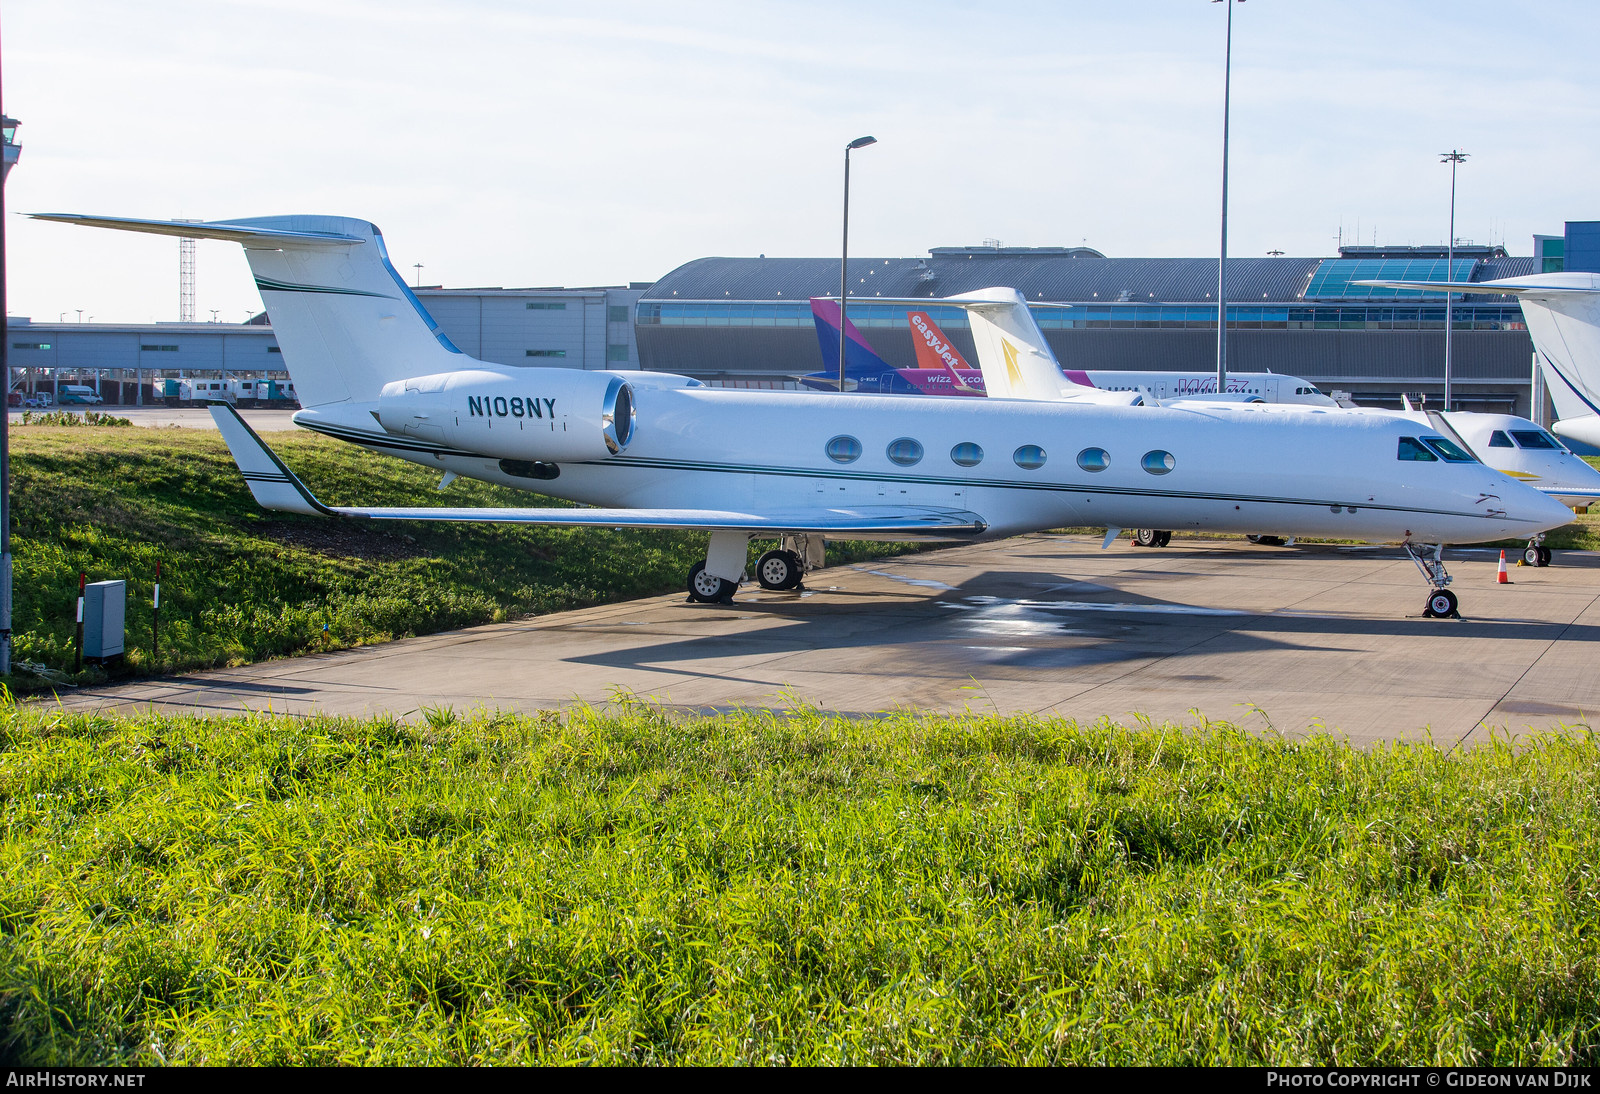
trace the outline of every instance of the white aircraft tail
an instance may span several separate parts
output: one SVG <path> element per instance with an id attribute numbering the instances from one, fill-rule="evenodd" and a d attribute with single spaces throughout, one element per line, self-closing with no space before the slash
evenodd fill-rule
<path id="1" fill-rule="evenodd" d="M 1579 272 L 1559 272 L 1480 282 L 1430 282 L 1370 281 L 1358 283 L 1397 288 L 1433 289 L 1438 291 L 1515 296 L 1521 306 L 1557 416 L 1565 421 L 1600 414 L 1600 274 Z"/>
<path id="2" fill-rule="evenodd" d="M 979 365 L 988 397 L 1024 399 L 1060 399 L 1069 385 L 1022 295 L 1014 288 L 989 288 L 965 295 L 961 301 L 967 312 Z"/>
<path id="3" fill-rule="evenodd" d="M 38 219 L 188 238 L 228 240 L 242 245 L 264 302 L 286 367 L 303 407 L 375 400 L 387 382 L 463 368 L 466 363 L 390 264 L 379 229 L 367 221 L 345 217 L 298 215 L 193 223 L 63 214 L 34 214 Z"/>

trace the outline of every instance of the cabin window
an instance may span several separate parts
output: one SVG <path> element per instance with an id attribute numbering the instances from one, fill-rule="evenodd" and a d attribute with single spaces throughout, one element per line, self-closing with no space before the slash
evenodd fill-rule
<path id="1" fill-rule="evenodd" d="M 845 464 L 851 463 L 858 459 L 862 453 L 862 446 L 856 438 L 846 435 L 841 435 L 833 438 L 826 444 L 825 451 L 829 459 L 836 463 Z"/>
<path id="2" fill-rule="evenodd" d="M 1437 457 L 1414 438 L 1402 436 L 1399 440 L 1397 460 L 1405 461 L 1428 462 L 1437 462 Z"/>
<path id="3" fill-rule="evenodd" d="M 1034 445 L 1024 445 L 1015 450 L 1013 457 L 1015 464 L 1025 470 L 1035 470 L 1043 466 L 1046 461 L 1046 453 L 1041 447 Z"/>
<path id="4" fill-rule="evenodd" d="M 1175 458 L 1168 452 L 1160 450 L 1153 450 L 1145 454 L 1141 461 L 1141 466 L 1146 472 L 1157 475 L 1167 474 L 1175 468 Z"/>
<path id="5" fill-rule="evenodd" d="M 1554 438 L 1542 431 L 1514 430 L 1510 432 L 1519 447 L 1527 449 L 1558 450 L 1564 448 Z"/>
<path id="6" fill-rule="evenodd" d="M 890 442 L 886 449 L 886 453 L 890 461 L 900 466 L 911 466 L 917 464 L 923 458 L 924 449 L 921 443 L 911 438 L 900 438 Z"/>
<path id="7" fill-rule="evenodd" d="M 1106 470 L 1109 466 L 1109 455 L 1105 450 L 1098 448 L 1087 448 L 1078 454 L 1077 463 L 1082 470 L 1089 472 L 1100 472 Z"/>
<path id="8" fill-rule="evenodd" d="M 1452 442 L 1442 437 L 1425 437 L 1421 439 L 1424 444 L 1448 462 L 1477 462 L 1474 457 Z"/>
<path id="9" fill-rule="evenodd" d="M 970 467 L 977 466 L 982 460 L 984 456 L 983 450 L 978 444 L 971 442 L 963 442 L 954 446 L 950 453 L 951 461 L 962 467 Z"/>
<path id="10" fill-rule="evenodd" d="M 1510 448 L 1514 447 L 1513 443 L 1505 431 L 1500 430 L 1496 430 L 1492 432 L 1489 442 L 1489 447 L 1504 448 Z"/>

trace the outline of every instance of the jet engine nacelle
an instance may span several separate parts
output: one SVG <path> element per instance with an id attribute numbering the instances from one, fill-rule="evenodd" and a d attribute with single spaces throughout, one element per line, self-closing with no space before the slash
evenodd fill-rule
<path id="1" fill-rule="evenodd" d="M 565 369 L 532 368 L 503 371 L 476 369 L 411 378 L 386 384 L 377 402 L 377 417 L 385 431 L 501 459 L 555 462 L 601 459 L 621 453 L 632 439 L 635 425 L 634 393 L 631 385 L 616 374 Z"/>

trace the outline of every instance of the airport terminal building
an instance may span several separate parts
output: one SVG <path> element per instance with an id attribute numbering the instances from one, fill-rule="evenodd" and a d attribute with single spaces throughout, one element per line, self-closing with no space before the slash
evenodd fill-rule
<path id="1" fill-rule="evenodd" d="M 715 384 L 782 388 L 823 367 L 808 299 L 838 293 L 838 258 L 763 258 L 697 258 L 652 283 L 586 288 L 418 289 L 417 294 L 455 345 L 474 357 L 506 365 L 683 372 Z M 1331 258 L 1234 258 L 1229 261 L 1229 370 L 1286 372 L 1375 405 L 1398 405 L 1402 393 L 1442 397 L 1446 300 L 1442 294 L 1368 287 L 1360 280 L 1491 280 L 1562 269 L 1600 271 L 1600 222 L 1568 222 L 1562 235 L 1535 237 L 1535 257 L 1511 257 L 1501 247 L 1458 247 L 1451 263 L 1442 247 L 1343 247 Z M 1107 257 L 1087 247 L 934 247 L 925 258 L 858 258 L 849 263 L 850 317 L 884 360 L 904 368 L 915 363 L 906 307 L 872 303 L 874 297 L 940 297 L 993 286 L 1013 286 L 1033 302 L 1071 305 L 1035 313 L 1062 365 L 1079 369 L 1208 371 L 1215 368 L 1217 260 Z M 142 401 L 156 375 L 281 375 L 281 354 L 265 322 L 126 325 L 32 322 L 8 320 L 13 385 L 35 390 L 63 382 L 99 386 L 109 403 Z M 1473 295 L 1451 301 L 1453 402 L 1459 409 L 1530 413 L 1532 344 L 1514 298 Z M 935 306 L 927 309 L 969 360 L 973 350 L 963 311 Z"/>

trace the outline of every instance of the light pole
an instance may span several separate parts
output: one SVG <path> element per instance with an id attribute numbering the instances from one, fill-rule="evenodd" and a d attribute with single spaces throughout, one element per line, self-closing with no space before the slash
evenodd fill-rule
<path id="1" fill-rule="evenodd" d="M 1444 280 L 1449 281 L 1453 275 L 1453 259 L 1456 174 L 1457 166 L 1469 156 L 1456 149 L 1449 153 L 1441 154 L 1441 163 L 1451 163 L 1451 194 L 1449 239 L 1447 245 L 1447 269 Z M 1445 303 L 1444 409 L 1448 411 L 1451 407 L 1452 364 L 1451 355 L 1453 326 L 1452 305 L 1453 294 L 1447 292 Z"/>
<path id="2" fill-rule="evenodd" d="M 1220 397 L 1227 391 L 1227 363 L 1226 358 L 1227 340 L 1227 279 L 1226 275 L 1227 247 L 1229 122 L 1231 83 L 1231 25 L 1233 4 L 1244 0 L 1212 0 L 1213 3 L 1223 2 L 1227 11 L 1226 28 L 1224 100 L 1224 116 L 1221 203 L 1221 227 L 1218 282 L 1217 392 Z"/>
<path id="3" fill-rule="evenodd" d="M 845 147 L 844 174 L 843 230 L 841 254 L 841 275 L 839 341 L 839 390 L 842 394 L 845 390 L 847 281 L 849 181 L 850 161 L 850 151 L 877 143 L 873 136 L 863 136 L 852 141 Z"/>
<path id="4" fill-rule="evenodd" d="M 417 271 L 415 277 L 415 287 L 420 288 L 420 271 L 425 265 L 419 262 L 414 264 L 414 269 Z"/>

